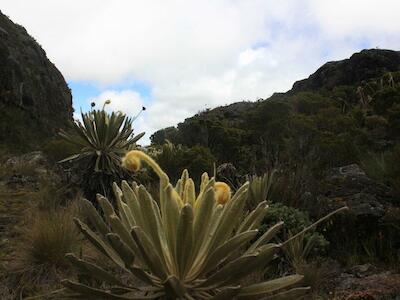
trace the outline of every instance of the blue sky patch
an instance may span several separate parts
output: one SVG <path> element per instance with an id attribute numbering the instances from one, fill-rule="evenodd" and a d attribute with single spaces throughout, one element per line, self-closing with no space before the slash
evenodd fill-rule
<path id="1" fill-rule="evenodd" d="M 90 110 L 90 99 L 96 97 L 103 92 L 107 90 L 119 91 L 126 90 L 131 90 L 135 91 L 140 94 L 141 98 L 148 102 L 151 98 L 151 89 L 150 85 L 142 81 L 132 80 L 124 80 L 116 84 L 102 85 L 88 81 L 81 81 L 71 80 L 73 81 L 68 81 L 68 85 L 71 90 L 72 95 L 73 99 L 73 105 L 75 112 L 86 111 Z"/>

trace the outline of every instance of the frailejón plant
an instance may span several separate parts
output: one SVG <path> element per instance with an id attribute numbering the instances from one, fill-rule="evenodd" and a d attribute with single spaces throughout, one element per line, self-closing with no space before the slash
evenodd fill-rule
<path id="1" fill-rule="evenodd" d="M 89 201 L 83 201 L 90 227 L 78 219 L 74 220 L 84 236 L 106 257 L 129 274 L 142 281 L 142 285 L 130 286 L 100 267 L 70 254 L 67 257 L 82 273 L 104 282 L 101 289 L 66 279 L 63 284 L 74 296 L 98 299 L 255 299 L 299 299 L 309 291 L 308 287 L 297 287 L 303 277 L 299 275 L 291 275 L 263 282 L 246 285 L 241 285 L 241 279 L 258 269 L 264 267 L 275 257 L 285 244 L 272 243 L 271 240 L 283 224 L 276 224 L 251 244 L 257 234 L 257 229 L 268 208 L 264 200 L 243 219 L 241 217 L 247 196 L 248 183 L 244 184 L 232 197 L 229 186 L 203 173 L 199 193 L 196 195 L 194 183 L 185 170 L 175 186 L 171 185 L 168 177 L 153 159 L 142 152 L 133 150 L 126 155 L 122 162 L 124 167 L 130 170 L 138 170 L 144 161 L 158 174 L 160 181 L 159 202 L 153 199 L 144 186 L 130 185 L 124 180 L 120 186 L 113 184 L 118 206 L 114 208 L 106 198 L 98 195 L 98 201 L 103 212 L 104 220 Z"/>
<path id="2" fill-rule="evenodd" d="M 261 176 L 251 176 L 249 179 L 248 195 L 247 204 L 248 208 L 253 209 L 261 202 L 265 200 L 269 201 L 269 198 L 273 184 L 274 183 L 276 170 L 267 173 L 265 173 Z"/>
<path id="3" fill-rule="evenodd" d="M 82 121 L 75 121 L 73 124 L 73 132 L 67 132 L 63 131 L 59 134 L 66 140 L 77 145 L 81 148 L 80 152 L 64 159 L 60 162 L 71 162 L 77 165 L 79 176 L 83 181 L 79 184 L 86 190 L 90 191 L 85 194 L 100 192 L 106 195 L 111 187 L 112 182 L 123 178 L 123 170 L 120 165 L 121 163 L 121 158 L 144 134 L 133 135 L 133 129 L 132 125 L 133 119 L 120 112 L 106 113 L 103 105 L 103 110 L 92 110 L 87 113 L 81 113 Z M 111 100 L 107 100 L 104 105 L 109 104 Z"/>
<path id="4" fill-rule="evenodd" d="M 113 112 L 110 114 L 103 110 L 93 110 L 87 113 L 82 113 L 82 122 L 78 121 L 73 123 L 74 133 L 68 133 L 63 131 L 59 134 L 64 138 L 70 142 L 75 144 L 81 147 L 81 152 L 64 159 L 63 161 L 79 160 L 88 158 L 93 160 L 93 169 L 98 172 L 102 171 L 110 173 L 118 172 L 120 170 L 121 156 L 136 142 L 145 134 L 133 135 L 132 119 L 119 112 Z"/>

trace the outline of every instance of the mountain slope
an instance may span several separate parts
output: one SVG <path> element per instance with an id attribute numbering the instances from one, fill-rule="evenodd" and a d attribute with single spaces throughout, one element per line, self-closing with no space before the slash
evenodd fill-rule
<path id="1" fill-rule="evenodd" d="M 268 169 L 279 161 L 288 164 L 309 164 L 312 169 L 319 170 L 360 161 L 360 154 L 368 152 L 381 152 L 393 149 L 399 140 L 400 124 L 400 51 L 372 49 L 353 54 L 349 59 L 325 64 L 307 79 L 296 82 L 288 93 L 275 94 L 270 98 L 252 103 L 248 102 L 237 103 L 203 112 L 185 120 L 176 127 L 156 132 L 152 137 L 153 144 L 161 144 L 167 139 L 174 143 L 190 146 L 198 145 L 208 147 L 217 158 L 219 163 L 231 162 L 245 173 Z"/>
<path id="2" fill-rule="evenodd" d="M 353 54 L 350 58 L 340 61 L 329 62 L 325 64 L 309 77 L 309 78 L 295 82 L 290 93 L 296 93 L 301 91 L 322 89 L 321 88 L 331 89 L 337 86 L 346 85 L 359 85 L 362 81 L 381 76 L 388 72 L 395 72 L 400 70 L 400 52 L 397 51 L 374 49 L 364 50 L 358 53 Z"/>
<path id="3" fill-rule="evenodd" d="M 7 147 L 13 150 L 24 150 L 37 147 L 61 128 L 72 118 L 72 98 L 71 93 L 62 75 L 53 64 L 47 59 L 45 51 L 39 45 L 26 31 L 23 27 L 14 23 L 6 16 L 0 12 L 0 108 L 2 115 L 0 121 L 0 139 L 3 147 Z"/>

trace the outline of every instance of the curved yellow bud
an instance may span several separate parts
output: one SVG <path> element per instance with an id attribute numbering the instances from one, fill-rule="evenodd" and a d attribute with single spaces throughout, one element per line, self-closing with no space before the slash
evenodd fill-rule
<path id="1" fill-rule="evenodd" d="M 107 105 L 111 103 L 111 100 L 109 99 L 107 99 L 104 104 L 108 104 Z"/>
<path id="2" fill-rule="evenodd" d="M 141 161 L 139 156 L 134 153 L 134 151 L 129 151 L 122 159 L 122 167 L 130 171 L 134 171 L 134 172 L 138 171 L 141 167 Z"/>
<path id="3" fill-rule="evenodd" d="M 226 183 L 222 182 L 215 182 L 214 186 L 215 192 L 215 197 L 218 204 L 222 204 L 222 205 L 226 203 L 230 200 L 231 196 L 231 190 L 229 186 Z"/>
<path id="4" fill-rule="evenodd" d="M 131 171 L 136 171 L 140 169 L 141 165 L 141 161 L 145 161 L 154 171 L 159 177 L 161 181 L 163 187 L 164 187 L 169 183 L 169 179 L 167 175 L 155 161 L 149 156 L 143 152 L 138 150 L 130 150 L 125 156 L 122 160 L 122 166 L 127 169 Z"/>

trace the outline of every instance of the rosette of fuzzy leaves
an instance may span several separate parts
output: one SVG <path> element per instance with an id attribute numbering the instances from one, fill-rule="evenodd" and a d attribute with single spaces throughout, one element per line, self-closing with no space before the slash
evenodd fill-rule
<path id="1" fill-rule="evenodd" d="M 63 131 L 59 134 L 68 141 L 81 147 L 81 152 L 64 159 L 63 161 L 77 160 L 87 158 L 93 160 L 93 170 L 97 172 L 116 173 L 120 172 L 121 156 L 136 142 L 144 135 L 144 133 L 134 136 L 132 124 L 133 120 L 122 113 L 118 112 L 107 113 L 105 110 L 94 110 L 87 113 L 81 113 L 82 121 L 77 121 L 73 123 L 73 133 L 68 133 Z"/>
<path id="2" fill-rule="evenodd" d="M 197 195 L 193 181 L 185 170 L 175 186 L 170 183 L 168 177 L 152 159 L 140 151 L 130 151 L 124 161 L 127 167 L 137 168 L 139 160 L 147 162 L 160 177 L 159 201 L 154 200 L 144 186 L 130 185 L 124 180 L 120 186 L 113 184 L 118 206 L 114 208 L 106 198 L 98 195 L 98 201 L 103 212 L 104 220 L 89 201 L 83 201 L 90 226 L 76 219 L 77 226 L 98 251 L 130 275 L 140 280 L 144 284 L 137 286 L 130 286 L 120 281 L 117 277 L 98 266 L 69 254 L 68 258 L 85 275 L 103 281 L 102 289 L 69 280 L 63 281 L 64 286 L 74 293 L 73 296 L 100 299 L 246 299 L 299 299 L 308 292 L 308 287 L 297 287 L 302 279 L 302 275 L 291 275 L 255 284 L 241 285 L 242 279 L 258 269 L 264 267 L 273 260 L 284 245 L 270 242 L 283 224 L 279 223 L 272 227 L 255 241 L 257 230 L 268 208 L 266 202 L 262 202 L 243 219 L 242 215 L 247 195 L 248 183 L 244 184 L 233 196 L 227 195 L 228 199 L 224 204 L 219 204 L 215 195 L 220 192 L 214 178 L 210 178 L 205 172 L 202 177 L 199 191 Z"/>
<path id="3" fill-rule="evenodd" d="M 86 197 L 94 199 L 96 192 L 100 192 L 109 196 L 111 188 L 112 182 L 121 180 L 126 174 L 121 167 L 121 157 L 145 134 L 143 133 L 134 136 L 132 123 L 133 119 L 120 112 L 116 112 L 108 113 L 104 110 L 93 110 L 87 113 L 81 113 L 82 121 L 74 121 L 71 132 L 60 131 L 60 136 L 69 142 L 74 144 L 80 147 L 80 152 L 63 159 L 60 163 L 70 162 L 73 168 L 76 172 L 76 177 L 80 179 L 79 185 L 84 189 Z"/>

